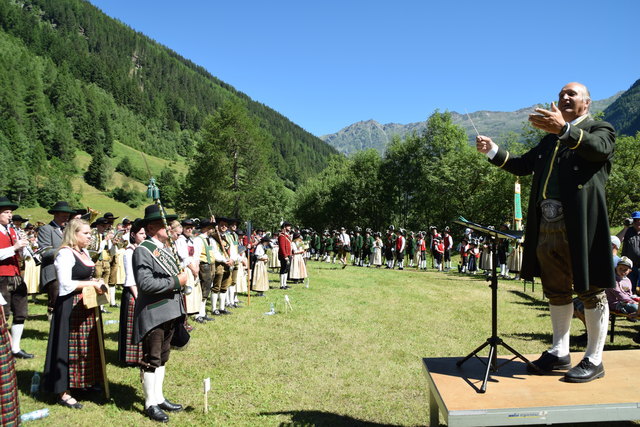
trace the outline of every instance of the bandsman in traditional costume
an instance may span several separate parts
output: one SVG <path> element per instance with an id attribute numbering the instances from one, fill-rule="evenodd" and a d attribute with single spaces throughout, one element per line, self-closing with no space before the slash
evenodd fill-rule
<path id="1" fill-rule="evenodd" d="M 238 279 L 239 265 L 242 261 L 242 258 L 239 252 L 239 237 L 237 233 L 238 227 L 240 220 L 233 218 L 229 219 L 229 227 L 226 234 L 227 240 L 229 243 L 229 256 L 234 262 L 233 270 L 231 272 L 231 282 L 228 289 L 226 305 L 228 307 L 240 308 L 236 298 L 236 288 Z"/>
<path id="2" fill-rule="evenodd" d="M 136 299 L 138 298 L 138 292 L 133 269 L 133 255 L 134 251 L 146 238 L 146 234 L 142 224 L 142 220 L 139 219 L 132 227 L 128 235 L 131 241 L 124 254 L 125 282 L 123 288 L 119 327 L 118 356 L 120 362 L 126 366 L 138 366 L 142 358 L 142 344 L 133 344 L 134 316 Z"/>
<path id="3" fill-rule="evenodd" d="M 190 219 L 185 219 L 179 224 L 178 231 L 180 231 L 175 240 L 176 250 L 182 268 L 188 273 L 188 278 L 186 286 L 190 287 L 191 291 L 188 295 L 184 295 L 185 301 L 185 309 L 188 315 L 194 315 L 200 312 L 202 299 L 202 291 L 198 277 L 199 275 L 199 262 L 195 254 L 196 245 L 193 236 L 193 232 L 195 228 L 195 222 Z M 187 330 L 193 329 L 188 325 Z"/>
<path id="4" fill-rule="evenodd" d="M 374 243 L 372 249 L 372 253 L 371 258 L 372 256 L 371 264 L 378 268 L 381 267 L 383 257 L 382 253 L 384 249 L 384 244 L 381 238 L 381 234 L 376 232 Z"/>
<path id="5" fill-rule="evenodd" d="M 333 239 L 331 235 L 328 230 L 325 230 L 322 245 L 323 247 L 322 252 L 323 256 L 322 257 L 322 261 L 329 263 L 331 262 L 331 253 L 333 250 Z"/>
<path id="6" fill-rule="evenodd" d="M 410 268 L 414 267 L 414 261 L 416 250 L 417 245 L 416 244 L 416 240 L 413 231 L 409 232 L 406 241 L 406 249 L 407 257 L 409 261 L 409 263 L 408 267 Z"/>
<path id="7" fill-rule="evenodd" d="M 201 219 L 199 223 L 200 225 L 200 233 L 194 242 L 194 258 L 199 261 L 199 278 L 202 297 L 199 311 L 195 319 L 199 323 L 215 320 L 206 314 L 206 304 L 212 291 L 215 272 L 215 259 L 213 253 L 213 240 L 212 236 L 215 224 L 207 219 Z M 212 305 L 211 312 L 217 308 Z"/>
<path id="8" fill-rule="evenodd" d="M 364 239 L 361 233 L 361 227 L 355 227 L 355 233 L 353 241 L 353 245 L 354 265 L 359 266 L 363 266 L 363 253 Z"/>
<path id="9" fill-rule="evenodd" d="M 444 269 L 448 272 L 451 268 L 451 251 L 453 247 L 453 239 L 450 234 L 450 230 L 448 226 L 446 226 L 443 232 L 443 236 L 442 236 L 444 247 L 443 262 L 444 260 Z"/>
<path id="10" fill-rule="evenodd" d="M 229 219 L 224 217 L 219 217 L 216 221 L 216 227 L 212 235 L 211 244 L 212 242 L 212 252 L 215 262 L 215 271 L 212 289 L 212 305 L 213 315 L 228 315 L 232 313 L 226 309 L 226 302 L 228 295 L 228 289 L 232 281 L 232 272 L 237 261 L 237 258 L 232 258 L 229 238 L 227 233 L 228 229 Z M 219 309 L 216 307 L 219 300 Z"/>
<path id="11" fill-rule="evenodd" d="M 361 266 L 370 267 L 371 263 L 371 258 L 374 242 L 375 240 L 373 236 L 370 228 L 365 229 L 365 235 L 363 241 L 362 257 L 361 262 Z"/>
<path id="12" fill-rule="evenodd" d="M 48 315 L 50 318 L 55 306 L 55 301 L 58 295 L 58 286 L 54 262 L 56 252 L 62 241 L 63 230 L 69 220 L 70 215 L 76 213 L 66 201 L 59 201 L 47 212 L 53 215 L 52 221 L 38 229 L 38 246 L 42 253 L 42 260 L 40 278 L 41 290 L 48 293 Z"/>
<path id="13" fill-rule="evenodd" d="M 398 236 L 396 237 L 395 246 L 396 261 L 397 261 L 399 271 L 404 269 L 404 262 L 406 246 L 405 230 L 401 228 L 398 233 Z"/>
<path id="14" fill-rule="evenodd" d="M 110 227 L 109 219 L 100 216 L 91 226 L 93 227 L 91 243 L 89 247 L 89 251 L 95 263 L 95 277 L 103 279 L 108 285 L 111 272 L 111 249 L 113 245 L 113 240 L 114 234 Z M 100 309 L 104 313 L 109 313 L 103 304 Z"/>
<path id="15" fill-rule="evenodd" d="M 419 253 L 419 257 L 418 268 L 423 270 L 427 270 L 427 249 L 426 236 L 426 232 L 422 231 L 419 234 L 419 238 L 417 244 L 417 252 Z"/>
<path id="16" fill-rule="evenodd" d="M 20 259 L 29 243 L 15 230 L 11 224 L 13 213 L 19 206 L 5 197 L 0 197 L 0 293 L 5 301 L 3 304 L 4 322 L 8 323 L 10 314 L 13 318 L 11 330 L 13 357 L 26 359 L 33 358 L 33 354 L 28 353 L 21 349 L 21 339 L 24 329 L 24 324 L 27 317 L 28 305 L 28 299 L 27 288 L 20 271 Z"/>
<path id="17" fill-rule="evenodd" d="M 280 274 L 280 289 L 287 289 L 287 278 L 290 270 L 292 254 L 291 247 L 291 238 L 290 234 L 292 226 L 291 223 L 285 221 L 282 224 L 280 232 L 278 236 L 278 244 L 279 248 L 278 255 L 281 266 L 279 274 Z"/>
<path id="18" fill-rule="evenodd" d="M 347 255 L 351 253 L 352 248 L 351 247 L 351 238 L 344 227 L 341 227 L 340 233 L 338 238 L 340 242 L 339 260 L 343 265 L 343 270 L 347 265 Z"/>
<path id="19" fill-rule="evenodd" d="M 182 296 L 180 292 L 187 282 L 187 271 L 182 272 L 168 246 L 170 242 L 158 204 L 146 207 L 142 224 L 147 234 L 147 238 L 133 253 L 133 267 L 139 295 L 136 301 L 134 323 L 134 343 L 142 342 L 143 354 L 141 364 L 145 402 L 145 413 L 154 421 L 166 422 L 169 418 L 165 411 L 173 412 L 182 410 L 182 405 L 172 403 L 164 397 L 163 388 L 165 373 L 165 366 L 169 358 L 172 340 L 176 326 L 182 323 L 185 315 Z M 166 215 L 166 221 L 176 220 L 176 215 Z"/>
<path id="20" fill-rule="evenodd" d="M 395 245 L 397 237 L 395 233 L 395 228 L 392 224 L 388 229 L 386 237 L 384 244 L 385 244 L 385 249 L 386 269 L 393 269 L 394 267 Z"/>

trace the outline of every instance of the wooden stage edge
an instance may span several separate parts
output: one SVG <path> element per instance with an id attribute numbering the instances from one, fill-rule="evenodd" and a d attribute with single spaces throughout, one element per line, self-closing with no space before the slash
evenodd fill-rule
<path id="1" fill-rule="evenodd" d="M 490 375 L 486 393 L 478 393 L 486 370 L 487 350 L 481 360 L 474 357 L 465 362 L 460 368 L 455 364 L 462 357 L 424 358 L 423 365 L 429 386 L 430 427 L 439 425 L 440 412 L 448 427 L 518 425 L 640 420 L 640 393 L 637 369 L 640 364 L 640 350 L 605 351 L 603 357 L 605 372 L 604 378 L 581 384 L 563 382 L 564 371 L 543 376 L 527 374 L 525 363 L 517 359 L 500 366 L 513 356 L 507 355 L 498 355 L 498 371 Z M 578 364 L 584 353 L 571 353 L 572 365 Z M 537 359 L 540 354 L 524 356 L 531 360 Z"/>

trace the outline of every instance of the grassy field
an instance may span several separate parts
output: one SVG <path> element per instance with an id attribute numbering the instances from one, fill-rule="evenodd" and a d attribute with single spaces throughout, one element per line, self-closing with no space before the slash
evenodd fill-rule
<path id="1" fill-rule="evenodd" d="M 333 265 L 311 261 L 309 265 L 310 287 L 298 285 L 287 291 L 271 289 L 264 298 L 251 298 L 251 304 L 205 325 L 196 325 L 191 342 L 185 350 L 172 352 L 165 383 L 165 397 L 188 406 L 186 411 L 170 415 L 172 425 L 251 426 L 308 425 L 331 426 L 351 425 L 374 426 L 403 426 L 426 425 L 428 421 L 427 387 L 420 358 L 439 356 L 464 356 L 490 336 L 490 290 L 483 278 L 448 273 L 382 270 L 350 267 L 343 271 Z M 52 414 L 38 425 L 155 425 L 142 415 L 143 400 L 138 370 L 117 366 L 117 325 L 105 325 L 108 371 L 113 399 L 106 403 L 99 394 L 77 394 L 86 408 L 79 411 L 66 409 L 54 404 L 51 396 L 28 396 L 32 372 L 41 370 L 44 362 L 48 329 L 44 296 L 39 296 L 37 304 L 31 304 L 22 348 L 37 355 L 35 359 L 17 361 L 22 413 L 48 406 Z M 529 284 L 525 292 L 521 282 L 501 281 L 499 292 L 499 334 L 513 347 L 524 354 L 540 353 L 551 341 L 548 312 L 538 283 L 534 292 Z M 605 349 L 638 348 L 631 339 L 638 328 L 627 322 L 619 322 L 615 343 Z M 212 389 L 209 395 L 209 414 L 203 414 L 202 380 L 211 377 Z M 290 298 L 294 311 L 284 313 L 284 294 Z M 584 331 L 579 321 L 574 320 L 572 337 Z M 275 316 L 265 316 L 272 302 L 278 312 Z M 114 309 L 105 319 L 118 319 L 118 309 Z M 272 274 L 272 286 L 277 286 L 277 276 Z M 582 347 L 572 346 L 572 351 L 583 351 Z M 615 423 L 620 426 L 634 423 Z"/>

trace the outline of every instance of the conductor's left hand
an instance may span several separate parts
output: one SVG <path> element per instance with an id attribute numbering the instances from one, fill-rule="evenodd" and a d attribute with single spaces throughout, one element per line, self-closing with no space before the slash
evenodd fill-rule
<path id="1" fill-rule="evenodd" d="M 540 114 L 533 114 L 529 115 L 529 120 L 532 125 L 533 126 L 546 132 L 553 134 L 560 134 L 566 122 L 563 117 L 561 112 L 556 105 L 552 102 L 550 111 L 540 108 L 536 108 L 535 111 Z"/>

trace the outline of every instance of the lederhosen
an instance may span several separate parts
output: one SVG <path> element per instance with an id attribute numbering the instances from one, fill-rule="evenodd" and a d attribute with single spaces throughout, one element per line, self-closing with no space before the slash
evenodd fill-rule
<path id="1" fill-rule="evenodd" d="M 215 275 L 213 281 L 212 291 L 215 293 L 226 293 L 229 286 L 230 286 L 232 278 L 231 275 L 231 267 L 224 262 L 220 262 L 216 260 L 215 263 Z M 220 237 L 221 240 L 217 240 L 215 236 L 213 238 L 218 245 L 222 254 L 228 253 L 229 244 L 223 236 Z"/>
<path id="2" fill-rule="evenodd" d="M 17 378 L 15 368 L 15 360 L 12 352 L 7 324 L 4 317 L 0 316 L 0 425 L 5 426 L 17 426 L 20 421 L 20 416 Z"/>
<path id="3" fill-rule="evenodd" d="M 202 241 L 203 247 L 205 253 L 206 261 L 204 261 L 201 255 L 199 261 L 199 276 L 203 299 L 208 299 L 212 289 L 215 271 L 212 271 L 213 258 L 211 254 L 212 248 L 209 244 L 210 237 L 206 235 L 200 235 L 199 237 Z"/>
<path id="4" fill-rule="evenodd" d="M 44 371 L 42 387 L 44 391 L 59 394 L 71 388 L 85 388 L 90 387 L 102 381 L 102 370 L 99 355 L 99 345 L 96 324 L 95 309 L 88 309 L 84 307 L 81 290 L 62 296 L 58 296 L 52 317 Z M 72 280 L 79 281 L 90 280 L 94 273 L 94 265 L 88 265 L 73 251 L 76 261 L 72 269 Z"/>

